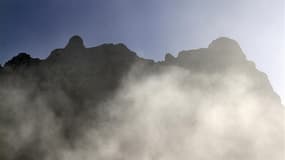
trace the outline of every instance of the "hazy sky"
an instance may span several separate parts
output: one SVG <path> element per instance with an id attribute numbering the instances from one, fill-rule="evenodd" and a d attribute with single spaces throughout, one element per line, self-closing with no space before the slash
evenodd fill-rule
<path id="1" fill-rule="evenodd" d="M 95 46 L 102 43 L 109 42 L 115 43 L 122 42 L 143 57 L 161 60 L 166 52 L 170 52 L 175 55 L 182 50 L 205 47 L 213 40 L 221 36 L 226 36 L 234 39 L 238 41 L 248 58 L 256 62 L 258 68 L 267 73 L 276 91 L 283 97 L 283 101 L 285 101 L 285 68 L 284 62 L 285 58 L 285 9 L 284 0 L 176 0 L 64 0 L 0 0 L 0 63 L 4 63 L 9 58 L 20 52 L 26 52 L 35 57 L 45 58 L 53 49 L 63 47 L 67 42 L 70 36 L 77 34 L 82 36 L 87 46 Z"/>

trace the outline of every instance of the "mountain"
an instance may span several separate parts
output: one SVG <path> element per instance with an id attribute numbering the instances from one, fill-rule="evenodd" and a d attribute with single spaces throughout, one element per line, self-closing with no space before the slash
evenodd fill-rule
<path id="1" fill-rule="evenodd" d="M 156 62 L 152 60 L 142 58 L 122 44 L 104 44 L 96 47 L 86 48 L 82 39 L 78 36 L 73 36 L 64 48 L 56 49 L 45 59 L 34 58 L 26 53 L 20 53 L 4 64 L 0 69 L 0 151 L 0 159 L 7 160 L 66 159 L 61 156 L 65 151 L 72 152 L 78 149 L 83 144 L 82 140 L 91 129 L 100 132 L 105 129 L 109 135 L 115 127 L 122 129 L 122 124 L 127 124 L 131 126 L 130 121 L 139 126 L 141 123 L 131 119 L 123 123 L 119 120 L 136 114 L 132 112 L 128 114 L 129 108 L 135 106 L 138 102 L 147 108 L 149 98 L 158 97 L 159 101 L 151 102 L 159 106 L 171 98 L 179 107 L 181 97 L 189 94 L 190 102 L 184 105 L 194 106 L 199 111 L 196 115 L 200 115 L 200 110 L 206 108 L 202 115 L 209 110 L 209 116 L 214 106 L 222 106 L 221 113 L 226 113 L 227 118 L 231 113 L 234 121 L 230 125 L 241 127 L 234 132 L 241 136 L 233 135 L 227 127 L 222 135 L 222 140 L 228 139 L 227 143 L 236 145 L 240 148 L 253 146 L 239 151 L 228 147 L 221 147 L 221 155 L 213 155 L 211 159 L 260 159 L 259 154 L 268 159 L 282 159 L 282 149 L 284 149 L 284 130 L 284 108 L 281 104 L 280 97 L 274 92 L 268 79 L 264 73 L 257 70 L 254 63 L 248 60 L 237 42 L 226 37 L 222 37 L 215 40 L 206 48 L 182 51 L 176 57 L 168 53 L 163 61 Z M 126 151 L 120 147 L 121 159 L 125 159 L 131 150 L 133 154 L 142 150 L 140 143 L 128 140 L 124 143 L 118 145 L 125 145 Z M 172 86 L 179 86 L 169 93 L 169 99 L 160 99 L 165 92 L 159 92 Z M 107 108 L 110 106 L 116 106 L 114 110 L 121 110 L 114 117 Z M 127 95 L 131 97 L 139 93 L 145 95 L 126 99 Z M 179 111 L 174 104 L 172 115 Z M 159 113 L 168 113 L 162 107 Z M 158 157 L 163 155 L 164 151 L 158 151 Z M 197 126 L 199 126 L 201 118 L 197 118 Z M 116 159 L 103 157 L 95 159 Z M 223 119 L 220 124 L 228 124 Z M 213 133 L 209 135 L 214 139 L 216 138 Z M 274 146 L 272 150 L 261 145 L 266 145 L 270 148 Z M 192 127 L 187 125 L 179 129 L 185 128 Z M 159 123 L 168 125 L 167 121 Z M 174 94 L 181 91 L 185 94 Z M 254 118 L 247 117 L 248 113 Z M 138 132 L 145 132 L 139 128 Z M 105 127 L 111 125 L 111 128 Z"/>

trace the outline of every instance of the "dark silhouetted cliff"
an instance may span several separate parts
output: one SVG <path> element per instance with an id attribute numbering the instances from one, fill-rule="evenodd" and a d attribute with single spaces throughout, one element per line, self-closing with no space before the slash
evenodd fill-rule
<path id="1" fill-rule="evenodd" d="M 9 60 L 0 70 L 0 160 L 24 160 L 61 159 L 61 150 L 71 150 L 77 148 L 82 136 L 92 128 L 99 128 L 113 119 L 102 120 L 102 116 L 105 112 L 108 102 L 118 94 L 128 94 L 120 90 L 129 77 L 135 79 L 133 83 L 139 82 L 149 76 L 160 75 L 161 72 L 167 72 L 172 68 L 181 68 L 188 71 L 194 77 L 204 77 L 202 81 L 189 79 L 177 80 L 182 87 L 192 85 L 189 89 L 205 95 L 205 103 L 208 95 L 214 96 L 223 88 L 225 102 L 229 99 L 235 99 L 234 95 L 230 97 L 228 92 L 233 91 L 239 92 L 240 86 L 229 85 L 218 79 L 213 79 L 219 75 L 220 79 L 227 76 L 230 84 L 244 84 L 246 90 L 241 92 L 257 97 L 252 104 L 257 105 L 264 109 L 263 115 L 276 113 L 278 117 L 284 115 L 284 110 L 281 104 L 279 96 L 274 92 L 266 75 L 256 69 L 255 64 L 246 58 L 237 42 L 227 38 L 219 38 L 215 40 L 206 48 L 197 49 L 180 52 L 177 57 L 167 54 L 164 61 L 157 62 L 142 58 L 122 44 L 105 44 L 87 49 L 79 36 L 73 36 L 64 48 L 56 49 L 45 59 L 33 58 L 25 53 L 21 53 Z M 241 75 L 239 79 L 230 79 L 231 75 Z M 197 101 L 204 102 L 204 98 L 200 97 Z M 129 101 L 125 106 L 132 105 L 133 101 Z M 230 103 L 238 108 L 239 103 Z M 216 101 L 208 101 L 207 104 L 212 104 Z M 247 101 L 246 97 L 238 101 Z M 280 140 L 281 146 L 283 146 L 283 140 Z M 137 90 L 144 90 L 143 86 Z M 113 105 L 123 106 L 119 103 Z M 247 83 L 239 83 L 243 80 Z M 164 87 L 170 87 L 171 83 Z M 121 107 L 123 113 L 125 108 Z M 259 123 L 256 119 L 255 123 Z"/>

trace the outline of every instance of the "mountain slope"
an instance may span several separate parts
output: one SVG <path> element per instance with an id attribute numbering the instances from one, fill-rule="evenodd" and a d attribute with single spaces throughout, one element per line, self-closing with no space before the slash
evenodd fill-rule
<path id="1" fill-rule="evenodd" d="M 181 117 L 188 117 L 190 122 L 204 127 L 204 123 L 219 130 L 217 125 L 204 120 L 216 110 L 221 110 L 222 115 L 233 120 L 230 124 L 220 119 L 221 126 L 226 126 L 223 133 L 218 134 L 222 137 L 217 138 L 215 133 L 208 135 L 214 140 L 222 138 L 219 142 L 228 139 L 227 144 L 240 147 L 253 147 L 238 151 L 229 146 L 221 148 L 221 154 L 216 153 L 212 155 L 212 159 L 255 159 L 268 158 L 281 160 L 284 147 L 284 122 L 284 110 L 279 97 L 273 90 L 265 74 L 257 70 L 253 62 L 247 60 L 240 47 L 236 41 L 224 37 L 216 39 L 206 48 L 184 51 L 180 52 L 177 57 L 167 54 L 164 61 L 156 62 L 142 58 L 122 44 L 105 44 L 87 49 L 79 36 L 74 36 L 69 41 L 65 48 L 54 50 L 46 59 L 40 60 L 25 53 L 21 53 L 10 60 L 0 69 L 0 108 L 1 138 L 0 159 L 11 160 L 66 159 L 62 155 L 65 151 L 72 152 L 82 145 L 87 133 L 94 130 L 99 133 L 105 129 L 107 136 L 99 138 L 95 141 L 115 138 L 110 134 L 114 130 L 121 132 L 125 125 L 134 127 L 129 129 L 141 133 L 147 130 L 136 129 L 133 124 L 140 126 L 142 120 L 137 121 L 137 117 L 147 117 L 154 113 L 155 117 L 167 116 L 158 125 L 155 118 L 151 118 L 157 128 L 165 129 L 161 124 L 170 125 L 175 118 L 176 127 L 189 121 L 177 120 L 180 103 L 184 102 L 182 106 L 192 106 L 184 108 L 186 114 Z M 149 136 L 132 139 L 132 135 L 124 142 L 115 142 L 123 146 L 118 149 L 122 159 L 142 158 L 146 149 L 142 146 L 153 143 L 147 141 L 141 144 L 136 142 L 144 139 L 149 140 Z M 149 151 L 158 152 L 157 157 L 170 154 L 170 150 L 164 153 L 167 149 L 160 150 L 161 145 Z M 146 115 L 135 112 L 129 112 L 138 105 L 142 104 L 141 108 L 147 109 Z M 182 158 L 187 159 L 187 154 L 181 150 L 182 154 L 174 153 L 167 157 L 177 158 L 185 154 Z M 195 128 L 191 125 L 186 125 L 178 129 L 189 128 L 188 132 L 194 132 Z M 201 145 L 211 146 L 212 143 L 201 140 Z M 241 136 L 233 135 L 230 125 L 236 127 L 234 131 Z M 92 156 L 98 159 L 115 159 L 116 155 L 110 158 Z M 164 141 L 168 142 L 173 137 L 167 135 Z M 159 107 L 158 113 L 153 111 L 154 107 Z M 152 123 L 146 123 L 144 118 L 143 123 L 148 127 Z M 95 150 L 101 151 L 101 147 L 96 145 Z M 197 118 L 191 118 L 198 116 L 201 111 L 203 116 Z M 115 115 L 110 110 L 119 110 Z M 172 134 L 172 130 L 167 130 L 161 134 L 168 132 Z M 192 112 L 193 107 L 200 112 Z M 197 159 L 201 153 L 195 152 Z M 166 110 L 171 110 L 171 117 Z M 261 145 L 268 145 L 272 150 Z M 211 134 L 213 129 L 206 130 Z M 178 138 L 177 143 L 183 144 Z M 261 132 L 255 134 L 255 129 Z M 174 89 L 168 91 L 173 85 Z M 170 108 L 167 107 L 174 101 Z M 207 147 L 202 147 L 206 152 Z M 180 100 L 181 96 L 186 100 Z M 131 118 L 125 121 L 127 117 Z"/>

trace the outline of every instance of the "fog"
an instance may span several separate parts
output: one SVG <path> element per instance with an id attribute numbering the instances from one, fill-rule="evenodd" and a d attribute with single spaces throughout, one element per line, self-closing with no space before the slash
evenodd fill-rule
<path id="1" fill-rule="evenodd" d="M 87 159 L 85 160 L 102 159 L 130 159 L 147 160 L 156 159 L 169 160 L 182 159 L 229 160 L 249 159 L 248 160 L 284 159 L 284 117 L 282 108 L 272 108 L 260 103 L 260 97 L 250 91 L 253 82 L 244 75 L 242 73 L 238 75 L 229 73 L 208 75 L 193 73 L 184 69 L 176 67 L 166 71 L 146 77 L 142 80 L 138 80 L 130 75 L 114 98 L 101 105 L 108 109 L 103 111 L 103 117 L 110 117 L 103 121 L 103 125 L 93 129 L 85 135 L 84 140 L 80 142 L 80 147 L 75 150 L 63 152 L 64 159 L 68 160 Z M 268 105 L 274 103 L 269 100 Z"/>
<path id="2" fill-rule="evenodd" d="M 73 36 L 65 48 L 54 50 L 48 58 L 44 60 L 33 59 L 26 54 L 20 54 L 7 63 L 0 72 L 0 160 L 7 160 L 153 160 L 199 159 L 204 160 L 283 160 L 285 156 L 285 126 L 284 108 L 281 104 L 280 98 L 273 90 L 265 74 L 257 70 L 253 62 L 247 60 L 237 42 L 226 38 L 220 38 L 215 40 L 206 48 L 180 52 L 177 57 L 167 54 L 164 61 L 156 62 L 138 57 L 135 53 L 129 50 L 122 44 L 106 44 L 92 48 L 85 48 L 82 39 L 78 36 Z"/>

